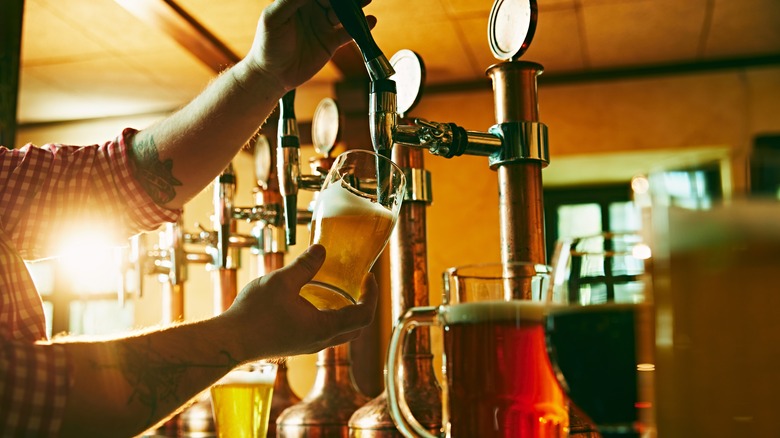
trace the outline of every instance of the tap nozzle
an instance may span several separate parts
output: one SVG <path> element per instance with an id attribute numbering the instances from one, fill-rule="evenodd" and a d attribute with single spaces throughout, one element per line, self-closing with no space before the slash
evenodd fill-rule
<path id="1" fill-rule="evenodd" d="M 236 187 L 236 182 L 235 173 L 231 162 L 222 173 L 217 178 L 215 182 L 214 205 L 215 213 L 214 226 L 217 231 L 217 266 L 225 269 L 228 265 L 229 246 L 231 223 L 232 219 Z"/>
<path id="2" fill-rule="evenodd" d="M 297 122 L 294 111 L 295 90 L 293 89 L 285 94 L 280 101 L 280 115 L 278 129 L 277 164 L 277 171 L 280 191 L 284 199 L 284 214 L 286 233 L 286 240 L 288 245 L 294 245 L 296 241 L 297 211 L 297 198 L 300 175 L 300 143 Z"/>
<path id="3" fill-rule="evenodd" d="M 397 126 L 397 102 L 396 83 L 392 80 L 386 79 L 371 82 L 371 86 L 369 100 L 370 131 L 372 144 L 376 152 L 389 158 L 393 143 L 393 134 Z"/>
<path id="4" fill-rule="evenodd" d="M 391 64 L 377 45 L 370 31 L 364 12 L 357 2 L 353 0 L 331 0 L 331 6 L 344 28 L 354 40 L 360 50 L 362 55 L 371 80 L 381 80 L 386 79 L 393 75 L 395 72 Z"/>

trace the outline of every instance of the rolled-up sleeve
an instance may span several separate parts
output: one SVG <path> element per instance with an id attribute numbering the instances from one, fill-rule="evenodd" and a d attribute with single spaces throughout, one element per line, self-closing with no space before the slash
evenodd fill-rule
<path id="1" fill-rule="evenodd" d="M 55 255 L 65 239 L 99 230 L 111 244 L 127 243 L 126 238 L 139 232 L 153 230 L 163 223 L 176 221 L 182 212 L 156 205 L 134 178 L 127 151 L 130 140 L 136 131 L 126 128 L 118 138 L 101 145 L 73 146 L 51 144 L 40 147 L 29 145 L 15 151 L 0 147 L 0 436 L 57 436 L 71 385 L 70 363 L 63 347 L 47 342 L 45 330 L 45 319 L 41 299 L 27 270 L 24 259 Z"/>

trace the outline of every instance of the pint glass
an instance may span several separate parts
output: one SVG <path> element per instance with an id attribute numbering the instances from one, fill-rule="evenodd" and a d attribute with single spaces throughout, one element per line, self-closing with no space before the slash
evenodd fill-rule
<path id="1" fill-rule="evenodd" d="M 387 243 L 396 222 L 405 191 L 405 177 L 401 169 L 388 159 L 371 151 L 361 150 L 351 150 L 337 156 L 316 199 L 312 217 L 310 244 L 322 244 L 326 249 L 326 257 L 323 265 L 312 281 L 303 287 L 300 294 L 320 309 L 337 309 L 358 302 L 363 277 L 367 274 Z"/>
<path id="2" fill-rule="evenodd" d="M 268 432 L 270 411 L 277 368 L 277 364 L 265 362 L 258 362 L 250 366 L 238 368 L 231 371 L 211 387 L 212 406 L 218 438 L 265 438 Z"/>
<path id="3" fill-rule="evenodd" d="M 502 264 L 498 263 L 450 268 L 444 275 L 445 290 L 443 304 L 438 307 L 413 307 L 400 319 L 392 334 L 388 356 L 386 380 L 391 415 L 399 430 L 407 437 L 432 437 L 413 416 L 403 394 L 402 348 L 411 330 L 420 325 L 433 325 L 443 328 L 444 393 L 442 437 L 461 438 L 482 437 L 567 437 L 569 424 L 567 400 L 553 373 L 546 350 L 543 323 L 546 308 L 542 299 L 549 281 L 551 267 L 526 263 Z M 511 297 L 528 296 L 533 298 L 521 300 Z"/>

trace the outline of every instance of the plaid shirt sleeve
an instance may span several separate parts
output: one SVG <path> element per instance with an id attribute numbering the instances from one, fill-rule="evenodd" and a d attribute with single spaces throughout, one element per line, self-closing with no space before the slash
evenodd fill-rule
<path id="1" fill-rule="evenodd" d="M 68 358 L 62 346 L 50 343 L 45 338 L 45 320 L 41 299 L 24 264 L 24 259 L 54 254 L 64 239 L 74 233 L 99 227 L 113 232 L 117 242 L 140 231 L 153 230 L 163 222 L 175 221 L 181 213 L 160 207 L 151 200 L 131 175 L 131 166 L 126 153 L 128 141 L 136 133 L 127 128 L 119 138 L 101 145 L 84 146 L 46 145 L 40 148 L 28 145 L 18 150 L 0 149 L 0 436 L 56 436 L 60 427 L 71 381 Z"/>

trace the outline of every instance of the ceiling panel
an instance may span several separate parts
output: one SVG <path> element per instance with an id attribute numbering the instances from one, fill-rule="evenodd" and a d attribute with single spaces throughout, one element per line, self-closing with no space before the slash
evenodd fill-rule
<path id="1" fill-rule="evenodd" d="M 744 56 L 761 55 L 773 53 L 777 54 L 780 47 L 780 0 L 713 0 L 714 4 L 711 29 L 706 40 L 704 55 L 711 58 L 719 58 L 737 55 Z"/>
<path id="2" fill-rule="evenodd" d="M 540 16 L 537 23 L 537 29 L 533 40 L 523 59 L 540 63 L 545 67 L 545 71 L 552 72 L 558 72 L 581 71 L 586 67 L 582 41 L 580 35 L 581 28 L 576 11 L 572 8 L 551 8 L 545 11 L 540 11 Z"/>
<path id="3" fill-rule="evenodd" d="M 128 13 L 114 0 L 26 0 L 18 115 L 20 123 L 41 122 L 137 113 L 181 106 L 197 94 L 215 73 L 162 31 Z M 541 63 L 547 72 L 574 72 L 630 66 L 648 66 L 713 59 L 780 54 L 780 0 L 538 0 L 539 18 L 537 33 L 525 59 Z M 374 0 L 365 10 L 380 20 L 372 35 L 388 57 L 402 48 L 418 51 L 427 66 L 427 84 L 485 81 L 484 69 L 496 62 L 489 50 L 486 33 L 492 0 Z M 174 0 L 241 57 L 249 49 L 260 12 L 271 0 Z M 309 83 L 301 87 L 300 100 L 310 106 L 329 94 L 330 84 L 343 79 L 341 73 L 330 64 Z M 95 107 L 76 110 L 91 101 Z"/>
<path id="4" fill-rule="evenodd" d="M 707 0 L 645 0 L 614 3 L 588 3 L 581 9 L 582 19 L 582 31 L 585 38 L 586 62 L 593 68 L 633 66 L 695 59 L 702 35 L 706 12 Z"/>

